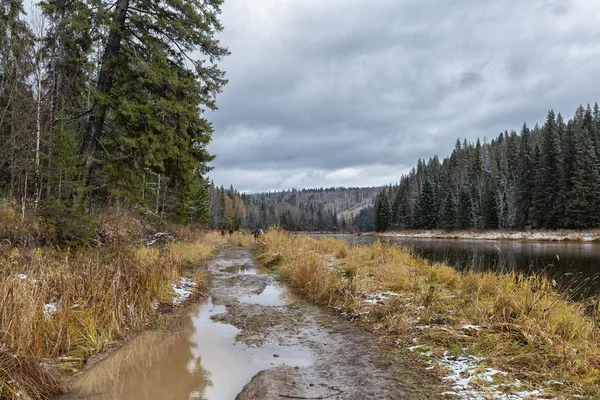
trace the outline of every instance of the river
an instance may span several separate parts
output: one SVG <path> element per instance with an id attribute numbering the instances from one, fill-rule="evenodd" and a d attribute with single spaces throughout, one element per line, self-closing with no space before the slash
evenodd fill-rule
<path id="1" fill-rule="evenodd" d="M 384 237 L 380 239 L 408 248 L 418 255 L 433 262 L 445 262 L 460 270 L 485 271 L 516 271 L 528 274 L 544 272 L 549 274 L 560 283 L 563 291 L 570 292 L 577 297 L 600 294 L 600 242 L 552 242 L 542 241 L 442 239 Z M 343 239 L 352 244 L 370 244 L 379 238 L 372 236 L 357 236 L 345 234 L 334 234 L 332 235 L 309 235 L 314 237 L 327 236 Z"/>

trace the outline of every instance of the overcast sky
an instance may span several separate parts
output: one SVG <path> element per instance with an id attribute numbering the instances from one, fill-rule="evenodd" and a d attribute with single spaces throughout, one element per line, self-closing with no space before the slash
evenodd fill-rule
<path id="1" fill-rule="evenodd" d="M 209 148 L 216 156 L 210 176 L 217 185 L 232 185 L 240 190 L 252 192 L 293 188 L 341 186 L 372 186 L 395 182 L 421 158 L 449 155 L 457 138 L 495 137 L 506 128 L 518 130 L 524 121 L 531 125 L 543 121 L 550 107 L 570 118 L 578 104 L 600 101 L 600 1 L 590 0 L 225 0 L 221 19 L 226 28 L 220 40 L 232 53 L 221 65 L 230 81 L 217 100 L 220 110 L 207 114 L 216 130 Z"/>

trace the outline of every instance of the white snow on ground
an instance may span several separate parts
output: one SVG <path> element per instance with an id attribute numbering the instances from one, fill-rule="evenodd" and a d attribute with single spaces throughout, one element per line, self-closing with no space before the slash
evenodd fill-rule
<path id="1" fill-rule="evenodd" d="M 146 242 L 146 246 L 151 246 L 159 242 L 163 243 L 172 241 L 174 238 L 171 234 L 164 232 L 158 232 L 153 235 L 151 239 Z"/>
<path id="2" fill-rule="evenodd" d="M 467 330 L 473 330 L 478 331 L 482 328 L 480 326 L 468 324 L 466 325 L 464 325 L 460 328 Z"/>
<path id="3" fill-rule="evenodd" d="M 191 297 L 194 293 L 194 288 L 196 285 L 193 281 L 185 277 L 181 277 L 179 284 L 172 283 L 172 286 L 175 293 L 172 301 L 175 306 L 182 303 Z"/>
<path id="4" fill-rule="evenodd" d="M 57 302 L 53 300 L 48 303 L 44 305 L 44 315 L 46 319 L 50 318 L 57 312 L 58 308 L 58 302 Z"/>
<path id="5" fill-rule="evenodd" d="M 481 368 L 480 364 L 483 358 L 472 356 L 461 356 L 457 357 L 449 355 L 448 352 L 444 352 L 444 357 L 436 362 L 441 366 L 448 370 L 449 374 L 443 377 L 442 380 L 450 383 L 452 390 L 444 393 L 444 395 L 455 396 L 459 399 L 470 400 L 530 400 L 539 399 L 543 394 L 542 390 L 537 390 L 525 391 L 527 390 L 516 391 L 521 385 L 520 381 L 516 380 L 511 383 L 494 383 L 494 377 L 498 375 L 507 376 L 507 372 L 498 370 L 491 368 Z M 507 386 L 512 388 L 512 390 L 506 390 Z M 430 365 L 430 369 L 434 365 Z"/>
<path id="6" fill-rule="evenodd" d="M 383 304 L 385 303 L 385 299 L 389 297 L 400 297 L 400 294 L 394 292 L 388 291 L 384 292 L 379 292 L 374 294 L 364 293 L 362 295 L 366 298 L 363 300 L 365 303 L 374 304 Z"/>

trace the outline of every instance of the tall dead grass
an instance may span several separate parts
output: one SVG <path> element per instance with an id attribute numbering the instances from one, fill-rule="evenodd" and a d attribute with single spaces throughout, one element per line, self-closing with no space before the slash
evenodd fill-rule
<path id="1" fill-rule="evenodd" d="M 335 307 L 362 320 L 379 333 L 407 343 L 417 336 L 420 342 L 444 349 L 465 348 L 485 358 L 489 365 L 509 372 L 526 382 L 542 383 L 551 379 L 567 383 L 559 389 L 572 394 L 600 396 L 600 321 L 598 303 L 570 302 L 555 290 L 556 282 L 544 276 L 529 276 L 513 273 L 461 273 L 444 264 L 431 264 L 398 247 L 381 242 L 366 246 L 349 247 L 345 242 L 329 238 L 319 240 L 291 235 L 280 231 L 273 231 L 265 236 L 257 247 L 258 259 L 278 270 L 293 287 L 313 301 Z M 472 325 L 478 328 L 469 330 L 463 327 Z"/>
<path id="2" fill-rule="evenodd" d="M 140 329 L 155 319 L 162 304 L 170 304 L 173 297 L 172 282 L 177 282 L 184 268 L 206 261 L 213 256 L 221 241 L 216 233 L 200 235 L 195 242 L 169 244 L 161 248 L 138 246 L 112 246 L 62 251 L 50 248 L 0 248 L 0 372 L 0 398 L 51 398 L 64 389 L 62 382 L 56 375 L 56 369 L 48 367 L 42 360 L 64 359 L 81 363 L 92 354 L 97 353 L 128 333 Z M 208 287 L 207 274 L 196 274 L 193 278 L 199 291 Z"/>
<path id="3" fill-rule="evenodd" d="M 249 247 L 254 243 L 254 239 L 252 234 L 244 232 L 237 231 L 227 237 L 227 242 L 228 244 L 235 247 Z"/>

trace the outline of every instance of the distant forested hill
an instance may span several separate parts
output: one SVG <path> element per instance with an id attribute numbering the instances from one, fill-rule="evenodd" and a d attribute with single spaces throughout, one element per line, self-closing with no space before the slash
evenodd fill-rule
<path id="1" fill-rule="evenodd" d="M 441 162 L 436 155 L 428 160 L 419 160 L 417 166 L 408 174 L 402 177 L 397 185 L 383 189 L 378 197 L 372 215 L 374 228 L 379 231 L 391 229 L 454 229 L 541 228 L 546 229 L 569 228 L 591 228 L 600 227 L 600 112 L 597 102 L 594 107 L 579 107 L 572 118 L 565 122 L 562 116 L 550 111 L 543 126 L 535 125 L 531 130 L 525 123 L 519 133 L 505 131 L 490 142 L 478 140 L 474 143 L 457 141 L 453 153 Z"/>
<path id="2" fill-rule="evenodd" d="M 381 187 L 357 188 L 342 188 L 294 189 L 283 191 L 253 194 L 246 194 L 240 193 L 233 188 L 226 189 L 210 187 L 211 199 L 210 213 L 212 227 L 231 227 L 238 228 L 243 227 L 253 229 L 257 227 L 265 228 L 274 225 L 278 225 L 285 229 L 295 231 L 323 231 L 358 230 L 353 225 L 353 218 L 359 213 L 361 208 L 374 204 L 377 194 L 381 191 Z"/>

